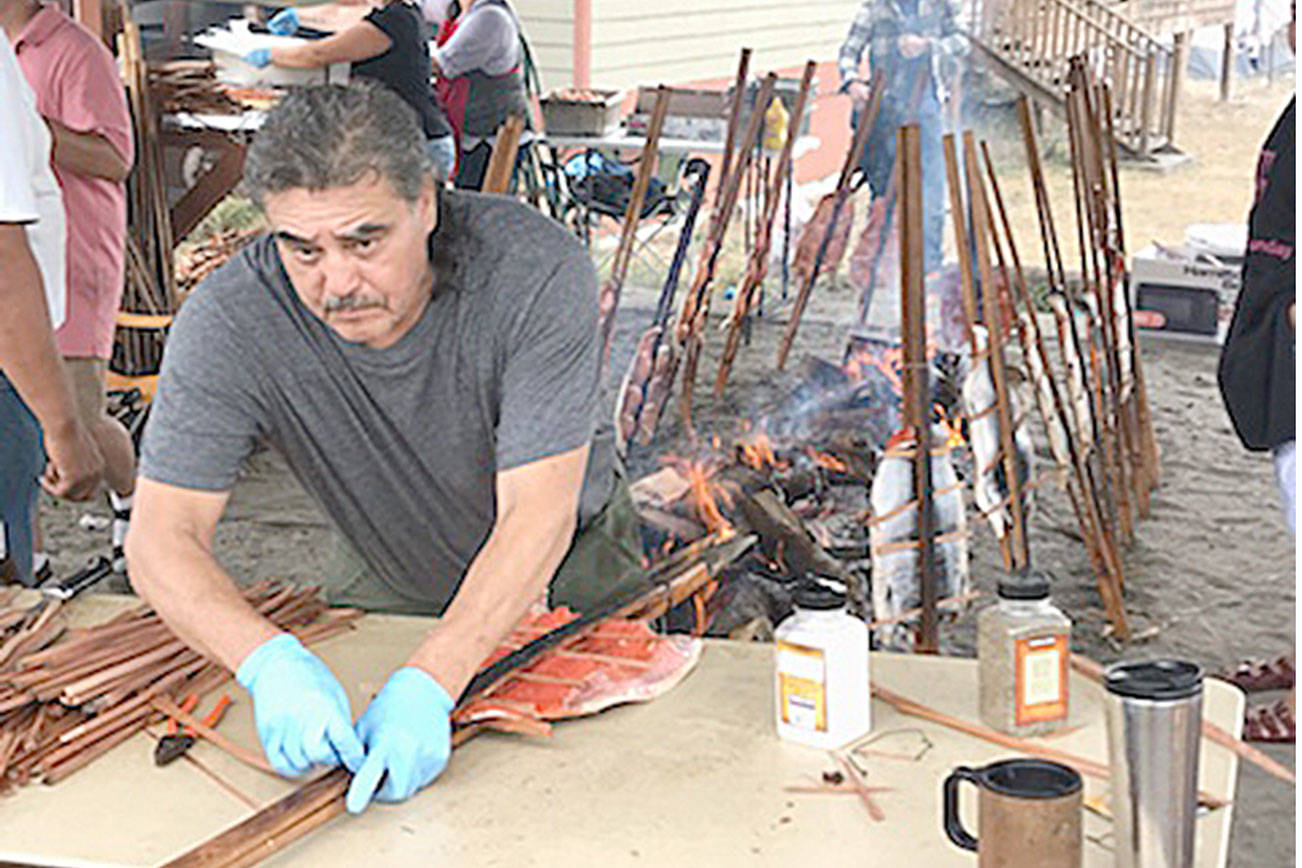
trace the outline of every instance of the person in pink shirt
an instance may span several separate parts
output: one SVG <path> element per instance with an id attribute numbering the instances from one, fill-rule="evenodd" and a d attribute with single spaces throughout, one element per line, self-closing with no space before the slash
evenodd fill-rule
<path id="1" fill-rule="evenodd" d="M 113 529 L 114 561 L 121 569 L 121 550 L 134 487 L 135 457 L 132 442 L 124 427 L 106 413 L 105 373 L 112 351 L 116 316 L 123 291 L 126 218 L 125 182 L 134 159 L 130 116 L 114 58 L 96 35 L 68 17 L 58 7 L 31 0 L 0 0 L 0 19 L 37 101 L 37 109 L 47 122 L 53 141 L 52 164 L 64 197 L 67 220 L 67 318 L 55 337 L 73 383 L 79 412 L 103 456 L 115 519 Z"/>

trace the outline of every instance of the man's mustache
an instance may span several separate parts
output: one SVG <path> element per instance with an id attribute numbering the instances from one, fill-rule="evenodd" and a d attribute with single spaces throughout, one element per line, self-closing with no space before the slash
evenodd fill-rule
<path id="1" fill-rule="evenodd" d="M 359 294 L 351 294 L 344 296 L 330 296 L 325 299 L 323 305 L 323 312 L 327 314 L 343 312 L 348 312 L 373 308 L 381 308 L 385 306 L 382 301 Z"/>

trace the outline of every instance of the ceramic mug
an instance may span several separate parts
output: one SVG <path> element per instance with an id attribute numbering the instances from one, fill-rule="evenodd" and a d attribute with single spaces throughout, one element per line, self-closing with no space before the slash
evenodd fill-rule
<path id="1" fill-rule="evenodd" d="M 978 865 L 990 868 L 1077 868 L 1082 865 L 1082 778 L 1073 768 L 1056 763 L 1032 758 L 1020 758 L 996 762 L 978 769 L 959 766 L 946 779 L 943 786 L 945 832 L 955 845 L 978 853 Z M 965 780 L 978 788 L 978 840 L 966 831 L 959 816 L 958 787 Z"/>

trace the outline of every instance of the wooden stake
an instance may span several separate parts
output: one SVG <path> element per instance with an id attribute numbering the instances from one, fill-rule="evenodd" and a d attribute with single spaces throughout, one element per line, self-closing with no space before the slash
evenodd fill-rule
<path id="1" fill-rule="evenodd" d="M 636 241 L 636 234 L 648 188 L 658 162 L 659 142 L 669 103 L 669 89 L 661 84 L 658 89 L 636 175 L 623 222 L 621 236 L 611 264 L 611 272 L 602 294 L 610 293 L 607 310 L 604 304 L 601 313 L 601 327 L 603 338 L 603 364 L 609 353 L 615 318 L 623 285 Z"/>
<path id="2" fill-rule="evenodd" d="M 1103 538 L 1097 503 L 1088 484 L 1086 471 L 1073 437 L 1069 418 L 1038 328 L 1033 300 L 1031 299 L 992 161 L 984 142 L 981 146 L 995 204 L 1003 225 L 1013 267 L 1016 288 L 1027 313 L 1028 332 L 1024 337 L 1024 350 L 1028 358 L 1033 352 L 1038 358 L 1049 387 L 1052 414 L 1043 420 L 1047 430 L 1056 420 L 1062 431 L 1068 453 L 1068 464 L 1065 469 L 1072 473 L 1076 489 L 1068 488 L 1074 510 L 1099 586 L 1115 630 L 1118 622 L 1125 624 L 1125 614 L 1119 591 L 1119 568 L 1113 559 L 1114 553 Z"/>
<path id="3" fill-rule="evenodd" d="M 922 653 L 938 653 L 938 633 L 935 538 L 931 461 L 931 429 L 925 329 L 926 323 L 926 305 L 924 285 L 921 157 L 918 125 L 910 124 L 898 128 L 896 136 L 897 165 L 900 173 L 899 202 L 902 218 L 899 222 L 901 261 L 901 331 L 904 373 L 904 405 L 905 423 L 915 434 L 913 469 L 915 495 L 918 503 L 918 539 L 920 545 L 917 564 L 921 593 L 921 624 L 916 650 Z"/>
<path id="4" fill-rule="evenodd" d="M 736 292 L 734 310 L 730 321 L 724 350 L 718 368 L 714 391 L 717 398 L 722 396 L 740 341 L 743 326 L 749 317 L 756 293 L 762 285 L 767 273 L 767 262 L 771 245 L 771 232 L 785 179 L 792 170 L 794 146 L 817 64 L 811 60 L 806 64 L 785 140 L 772 177 L 767 179 L 765 208 L 760 218 L 756 241 L 744 278 Z M 761 110 L 757 104 L 755 111 Z"/>
<path id="5" fill-rule="evenodd" d="M 684 336 L 684 359 L 680 399 L 680 408 L 685 428 L 692 439 L 696 435 L 692 422 L 692 405 L 697 369 L 703 344 L 703 334 L 709 307 L 709 287 L 737 199 L 741 183 L 762 125 L 764 113 L 759 107 L 767 105 L 772 96 L 777 78 L 775 73 L 769 73 L 762 83 L 738 151 L 738 159 L 730 177 L 718 211 L 714 237 L 703 252 L 705 260 L 696 274 L 692 291 L 688 293 L 688 299 L 695 299 L 693 312 Z M 677 329 L 683 330 L 684 322 L 681 316 Z"/>
<path id="6" fill-rule="evenodd" d="M 831 216 L 809 273 L 805 275 L 798 290 L 778 352 L 777 366 L 780 371 L 784 368 L 807 302 L 820 271 L 822 262 L 835 232 L 840 213 L 850 192 L 850 180 L 859 164 L 861 154 L 877 118 L 885 89 L 885 75 L 878 69 L 872 80 L 869 105 L 861 118 L 842 166 L 835 191 L 835 198 Z"/>
<path id="7" fill-rule="evenodd" d="M 965 331 L 969 344 L 971 356 L 974 360 L 979 353 L 973 326 L 978 318 L 973 281 L 973 266 L 967 228 L 966 216 L 969 212 L 963 201 L 963 194 L 953 134 L 947 134 L 942 138 L 955 241 L 958 252 Z"/>
<path id="8" fill-rule="evenodd" d="M 1025 569 L 1030 565 L 1024 557 L 1027 551 L 1021 482 L 1018 475 L 1003 349 L 1003 334 L 996 287 L 991 266 L 986 232 L 988 213 L 973 137 L 970 131 L 963 134 L 968 189 L 973 215 L 973 227 L 977 263 L 981 274 L 984 317 L 989 338 L 989 365 L 995 390 L 1001 449 L 1010 503 L 1012 552 L 1016 555 L 1012 565 L 1016 569 Z"/>
<path id="9" fill-rule="evenodd" d="M 509 115 L 498 130 L 494 146 L 481 186 L 482 193 L 503 194 L 507 192 L 514 169 L 519 146 L 519 140 L 524 130 L 525 122 L 523 117 L 516 115 Z"/>

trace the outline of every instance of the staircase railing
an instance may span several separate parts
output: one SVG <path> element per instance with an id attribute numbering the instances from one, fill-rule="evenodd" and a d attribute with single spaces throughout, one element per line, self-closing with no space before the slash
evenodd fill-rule
<path id="1" fill-rule="evenodd" d="M 1055 109 L 1063 106 L 1069 57 L 1083 54 L 1100 78 L 1107 81 L 1112 90 L 1114 132 L 1122 148 L 1145 158 L 1159 148 L 1172 146 L 1179 79 L 1175 54 L 1154 35 L 1097 0 L 984 0 L 975 12 L 968 35 L 1007 71 L 1028 80 L 1039 94 L 1053 99 Z"/>

